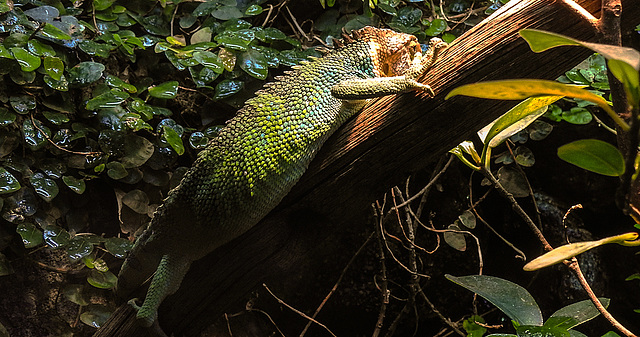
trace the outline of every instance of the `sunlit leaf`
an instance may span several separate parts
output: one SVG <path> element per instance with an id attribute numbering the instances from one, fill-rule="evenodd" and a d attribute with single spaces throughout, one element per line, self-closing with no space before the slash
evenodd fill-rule
<path id="1" fill-rule="evenodd" d="M 610 243 L 616 243 L 627 246 L 636 246 L 640 245 L 639 235 L 633 232 L 605 238 L 595 241 L 587 241 L 567 244 L 554 249 L 535 259 L 526 264 L 522 269 L 526 271 L 533 271 L 558 263 L 571 258 L 584 252 L 599 246 Z"/>
<path id="2" fill-rule="evenodd" d="M 502 100 L 519 100 L 537 96 L 565 96 L 585 100 L 596 104 L 605 110 L 613 120 L 625 130 L 629 130 L 629 125 L 619 117 L 602 97 L 584 89 L 580 86 L 569 85 L 547 80 L 539 80 L 523 79 L 521 80 L 504 80 L 475 83 L 461 86 L 454 89 L 447 95 L 445 99 L 458 95 L 463 95 L 481 98 L 497 99 Z"/>
<path id="3" fill-rule="evenodd" d="M 163 133 L 163 137 L 176 152 L 178 155 L 182 155 L 185 150 L 184 145 L 180 136 L 174 129 L 168 126 L 162 126 Z"/>
<path id="4" fill-rule="evenodd" d="M 178 86 L 178 81 L 168 81 L 170 82 L 165 82 L 156 86 L 149 88 L 149 94 L 153 97 L 167 99 L 175 98 L 177 94 Z"/>

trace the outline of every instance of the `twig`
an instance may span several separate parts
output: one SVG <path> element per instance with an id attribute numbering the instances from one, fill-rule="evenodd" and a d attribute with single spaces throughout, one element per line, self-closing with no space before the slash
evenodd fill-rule
<path id="1" fill-rule="evenodd" d="M 332 288 L 311 317 L 312 317 L 314 320 L 332 295 L 334 294 L 346 273 L 353 263 L 358 255 L 362 252 L 366 245 L 370 242 L 373 237 L 375 233 L 373 231 L 365 241 L 355 253 L 347 264 L 344 268 L 338 279 Z M 313 321 L 309 321 L 301 333 L 300 337 L 304 336 L 311 325 Z"/>
<path id="2" fill-rule="evenodd" d="M 49 136 L 41 129 L 38 127 L 33 116 L 33 114 L 30 114 L 31 121 L 34 128 L 40 132 L 47 141 L 60 150 L 70 153 L 80 155 L 93 156 L 97 156 L 102 154 L 102 152 L 80 152 L 69 150 L 60 146 L 51 140 Z"/>
<path id="3" fill-rule="evenodd" d="M 392 207 L 389 212 L 395 211 L 397 209 L 405 206 L 415 200 L 430 189 L 431 187 L 447 169 L 453 161 L 454 155 L 450 156 L 449 160 L 445 165 L 443 168 L 423 189 L 399 205 Z"/>
<path id="4" fill-rule="evenodd" d="M 285 306 L 299 315 L 312 322 L 322 327 L 332 336 L 337 337 L 328 327 L 302 312 L 296 309 L 279 298 L 269 289 L 267 285 L 263 283 L 263 287 L 281 304 Z"/>
<path id="5" fill-rule="evenodd" d="M 376 222 L 375 227 L 380 257 L 379 258 L 381 264 L 382 284 L 381 288 L 382 298 L 378 318 L 372 337 L 378 337 L 383 326 L 387 306 L 389 303 L 389 291 L 387 285 L 387 273 L 385 261 L 385 256 L 383 242 L 384 241 L 383 236 L 383 210 L 377 200 L 374 209 L 376 217 Z"/>
<path id="6" fill-rule="evenodd" d="M 233 337 L 233 335 L 230 324 L 229 318 L 227 313 L 224 314 L 224 315 L 228 331 L 230 337 Z"/>
<path id="7" fill-rule="evenodd" d="M 419 292 L 419 293 L 422 297 L 424 301 L 428 304 L 432 311 L 446 324 L 455 332 L 459 335 L 462 336 L 466 336 L 466 334 L 461 331 L 457 326 L 455 323 L 454 323 L 449 319 L 440 313 L 435 306 L 428 298 L 422 289 L 420 287 Z"/>
<path id="8" fill-rule="evenodd" d="M 636 335 L 634 334 L 620 323 L 606 310 L 593 291 L 587 281 L 582 272 L 578 263 L 577 259 L 575 257 L 570 260 L 563 262 L 576 276 L 592 302 L 596 308 L 610 323 L 614 327 L 628 337 L 636 337 Z"/>

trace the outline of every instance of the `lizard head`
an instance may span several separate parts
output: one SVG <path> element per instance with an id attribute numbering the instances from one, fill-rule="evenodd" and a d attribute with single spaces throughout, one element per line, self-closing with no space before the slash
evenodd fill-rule
<path id="1" fill-rule="evenodd" d="M 353 36 L 358 40 L 369 42 L 370 50 L 370 56 L 377 68 L 380 72 L 379 76 L 383 77 L 403 75 L 411 66 L 413 60 L 417 55 L 421 55 L 421 47 L 416 37 L 412 35 L 397 32 L 387 29 L 381 29 L 368 26 L 353 32 Z"/>

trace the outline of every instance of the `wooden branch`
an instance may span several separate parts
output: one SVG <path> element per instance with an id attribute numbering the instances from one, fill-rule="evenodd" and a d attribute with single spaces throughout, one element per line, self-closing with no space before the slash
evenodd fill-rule
<path id="1" fill-rule="evenodd" d="M 338 238 L 345 232 L 366 231 L 365 221 L 371 202 L 388 187 L 404 178 L 411 172 L 424 167 L 463 140 L 473 138 L 476 131 L 493 120 L 515 103 L 457 97 L 444 102 L 444 97 L 454 86 L 481 81 L 511 78 L 539 78 L 554 79 L 591 54 L 587 50 L 575 47 L 556 49 L 535 55 L 517 33 L 522 28 L 536 28 L 564 34 L 581 40 L 594 41 L 597 28 L 566 1 L 526 0 L 510 3 L 457 40 L 423 80 L 436 90 L 436 97 L 431 99 L 412 93 L 377 100 L 349 122 L 329 140 L 303 178 L 280 206 L 249 232 L 201 260 L 193 264 L 179 291 L 165 300 L 158 314 L 164 331 L 177 336 L 195 336 L 222 314 L 239 310 L 246 296 L 258 285 L 274 276 L 281 279 L 294 273 L 300 263 L 316 258 L 316 248 L 331 237 Z M 132 319 L 132 314 L 114 315 L 94 336 L 142 336 L 143 330 L 116 330 Z M 640 17 L 640 6 L 626 5 L 623 16 L 635 19 L 623 21 L 623 29 L 633 29 Z M 581 3 L 594 14 L 600 8 L 598 2 L 585 0 Z M 335 251 L 334 254 L 348 254 L 352 252 Z"/>

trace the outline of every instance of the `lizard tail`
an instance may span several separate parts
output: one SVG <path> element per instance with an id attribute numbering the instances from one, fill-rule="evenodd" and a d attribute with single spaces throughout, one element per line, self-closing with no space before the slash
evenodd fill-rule
<path id="1" fill-rule="evenodd" d="M 152 230 L 147 230 L 137 239 L 133 248 L 121 268 L 118 277 L 116 288 L 116 295 L 123 300 L 129 299 L 134 292 L 143 284 L 152 277 L 158 266 L 162 257 L 162 247 L 153 247 L 154 240 L 150 240 Z"/>

